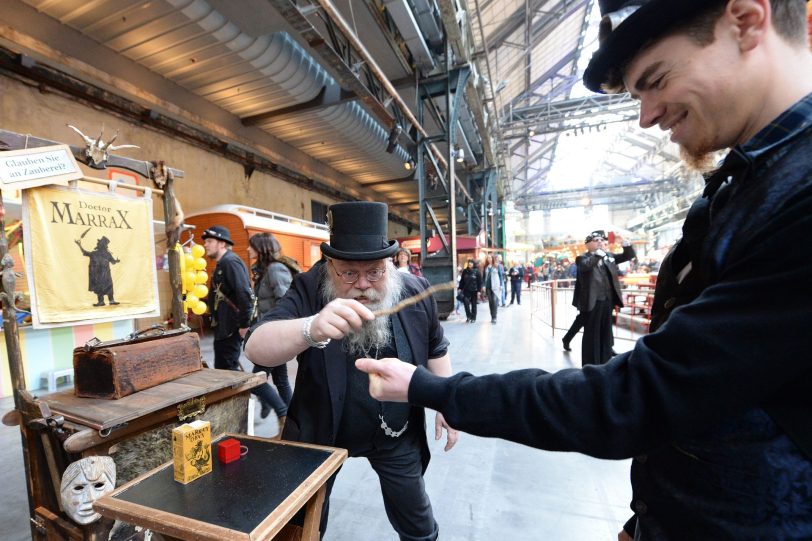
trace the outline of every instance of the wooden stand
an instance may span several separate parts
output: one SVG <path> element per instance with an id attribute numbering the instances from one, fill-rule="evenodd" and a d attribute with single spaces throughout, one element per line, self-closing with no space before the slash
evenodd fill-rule
<path id="1" fill-rule="evenodd" d="M 237 461 L 222 465 L 215 457 L 212 472 L 187 485 L 174 481 L 171 462 L 137 478 L 95 502 L 93 508 L 103 516 L 150 529 L 172 539 L 204 541 L 244 541 L 291 540 L 318 541 L 320 519 L 326 490 L 324 485 L 347 458 L 347 451 L 342 449 L 238 435 L 226 435 L 222 437 L 236 437 L 247 449 L 247 453 Z M 291 526 L 289 522 L 302 507 L 305 511 L 303 527 Z M 212 442 L 213 452 L 216 458 L 216 442 Z"/>
<path id="2" fill-rule="evenodd" d="M 82 528 L 62 516 L 59 500 L 59 486 L 61 474 L 70 462 L 92 455 L 110 455 L 116 463 L 118 485 L 122 485 L 171 459 L 171 429 L 196 418 L 212 422 L 213 434 L 244 431 L 247 427 L 247 407 L 250 389 L 266 381 L 266 374 L 204 369 L 197 372 L 117 400 L 78 398 L 70 390 L 35 398 L 24 392 L 20 427 L 28 449 L 29 487 L 32 492 L 33 539 L 65 539 L 91 541 L 106 541 L 111 523 Z"/>
<path id="3" fill-rule="evenodd" d="M 60 478 L 69 463 L 85 456 L 120 453 L 131 441 L 140 440 L 143 454 L 148 454 L 148 442 L 162 439 L 163 426 L 178 421 L 180 402 L 190 399 L 211 403 L 237 400 L 236 395 L 242 394 L 242 405 L 247 404 L 249 389 L 264 382 L 265 376 L 259 379 L 252 375 L 225 376 L 190 386 L 166 388 L 163 401 L 152 395 L 160 386 L 150 389 L 148 394 L 137 393 L 119 401 L 102 401 L 108 405 L 94 404 L 94 399 L 78 399 L 71 393 L 55 393 L 40 400 L 27 390 L 16 319 L 14 261 L 8 253 L 5 232 L 5 210 L 0 196 L 0 299 L 4 319 L 3 328 L 14 395 L 15 410 L 3 417 L 3 423 L 20 426 L 27 487 L 32 538 L 36 541 L 51 540 L 104 541 L 109 533 L 104 525 L 79 526 L 66 518 L 60 507 Z M 173 181 L 184 176 L 183 171 L 168 167 L 161 161 L 148 162 L 107 154 L 110 140 L 104 148 L 91 147 L 92 140 L 85 138 L 87 147 L 69 146 L 76 159 L 91 168 L 101 170 L 113 166 L 133 171 L 153 182 L 158 189 L 149 189 L 163 199 L 166 233 L 170 249 L 178 241 L 182 216 L 173 191 Z M 168 250 L 171 276 L 173 327 L 179 329 L 185 322 L 180 283 L 179 254 L 174 250 Z M 50 146 L 58 142 L 0 129 L 0 151 Z M 148 460 L 131 459 L 120 460 L 115 458 L 120 479 L 129 480 L 127 470 L 137 475 L 153 467 Z M 240 413 L 233 407 L 232 421 L 224 430 L 245 430 L 247 407 Z M 145 191 L 148 187 L 122 184 L 122 188 Z M 83 177 L 86 182 L 109 185 L 108 181 Z M 233 415 L 242 415 L 242 421 L 233 424 Z M 134 451 L 129 457 L 137 457 L 139 451 Z M 94 145 L 101 145 L 101 134 Z"/>

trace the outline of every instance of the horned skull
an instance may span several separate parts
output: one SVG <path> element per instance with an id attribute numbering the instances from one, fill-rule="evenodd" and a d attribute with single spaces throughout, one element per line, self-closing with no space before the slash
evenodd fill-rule
<path id="1" fill-rule="evenodd" d="M 129 148 L 141 148 L 135 145 L 126 144 L 122 145 L 114 145 L 112 144 L 116 139 L 118 135 L 118 130 L 109 142 L 104 142 L 102 138 L 103 137 L 104 127 L 102 126 L 100 134 L 96 140 L 94 140 L 83 133 L 73 125 L 67 125 L 80 135 L 85 140 L 85 155 L 87 159 L 87 165 L 97 169 L 103 169 L 109 156 L 109 153 L 120 149 Z"/>

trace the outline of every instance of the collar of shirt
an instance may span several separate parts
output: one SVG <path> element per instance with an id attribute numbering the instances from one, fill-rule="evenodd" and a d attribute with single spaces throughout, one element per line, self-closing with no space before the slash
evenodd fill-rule
<path id="1" fill-rule="evenodd" d="M 742 151 L 752 159 L 755 159 L 797 135 L 812 124 L 812 92 L 794 104 L 766 126 L 748 141 L 741 145 Z"/>
<path id="2" fill-rule="evenodd" d="M 812 92 L 786 110 L 745 143 L 736 146 L 728 153 L 719 169 L 709 175 L 704 195 L 712 196 L 723 182 L 727 179 L 729 174 L 749 168 L 760 158 L 769 155 L 771 151 L 802 133 L 812 125 Z"/>

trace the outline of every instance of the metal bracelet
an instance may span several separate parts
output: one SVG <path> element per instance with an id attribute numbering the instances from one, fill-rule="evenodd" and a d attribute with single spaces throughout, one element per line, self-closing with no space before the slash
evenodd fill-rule
<path id="1" fill-rule="evenodd" d="M 302 335 L 304 339 L 308 346 L 314 348 L 323 349 L 330 343 L 331 339 L 329 338 L 323 341 L 316 341 L 311 337 L 310 333 L 310 329 L 312 322 L 316 315 L 312 315 L 304 319 L 302 330 Z"/>

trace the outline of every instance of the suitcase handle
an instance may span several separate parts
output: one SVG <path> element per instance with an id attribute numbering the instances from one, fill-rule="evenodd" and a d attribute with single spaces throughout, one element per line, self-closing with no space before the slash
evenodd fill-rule
<path id="1" fill-rule="evenodd" d="M 158 338 L 164 336 L 170 336 L 176 334 L 181 334 L 192 330 L 187 326 L 183 326 L 178 329 L 166 329 L 162 324 L 155 324 L 148 328 L 134 332 L 121 339 L 117 339 L 104 342 L 95 337 L 87 341 L 84 346 L 84 350 L 88 352 L 101 347 L 106 347 L 125 344 L 142 340 Z"/>

